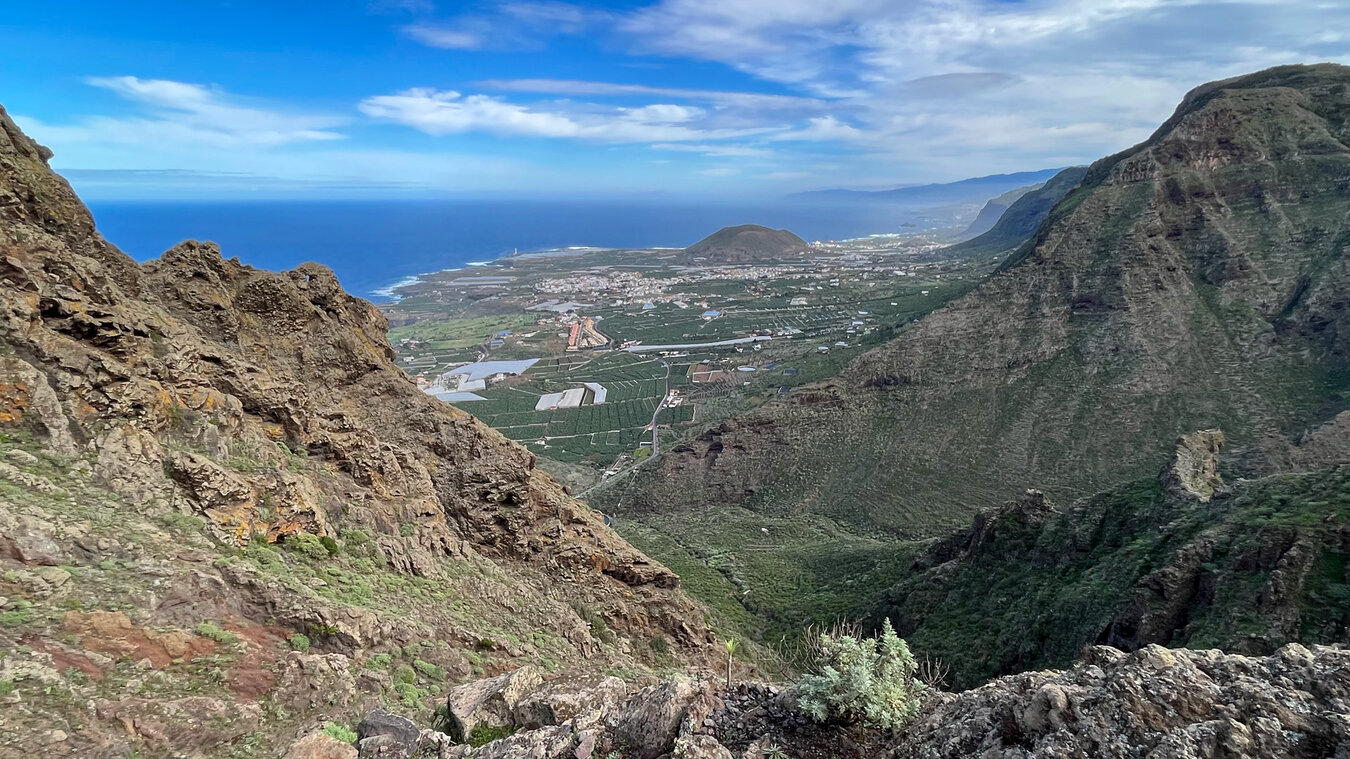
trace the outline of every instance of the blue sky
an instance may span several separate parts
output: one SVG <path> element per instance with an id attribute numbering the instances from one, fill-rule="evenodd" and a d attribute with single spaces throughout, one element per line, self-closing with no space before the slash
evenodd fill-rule
<path id="1" fill-rule="evenodd" d="M 0 29 L 0 101 L 28 132 L 55 150 L 54 164 L 89 197 L 308 197 L 386 195 L 579 195 L 753 197 L 826 187 L 882 187 L 1083 163 L 1141 141 L 1196 84 L 1283 63 L 1350 60 L 1350 0 L 657 0 L 611 3 L 537 1 L 482 3 L 406 0 L 126 2 L 52 0 L 7 8 Z"/>

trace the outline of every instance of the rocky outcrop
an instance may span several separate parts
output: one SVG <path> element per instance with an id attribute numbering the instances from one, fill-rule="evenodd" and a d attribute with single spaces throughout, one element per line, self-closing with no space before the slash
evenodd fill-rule
<path id="1" fill-rule="evenodd" d="M 423 731 L 420 745 L 427 754 L 441 757 L 595 759 L 610 756 L 698 759 L 763 759 L 770 756 L 797 759 L 850 759 L 891 755 L 897 759 L 1027 759 L 1074 756 L 1115 757 L 1162 756 L 1196 759 L 1330 759 L 1350 751 L 1350 724 L 1344 719 L 1350 699 L 1350 653 L 1342 649 L 1291 644 L 1263 658 L 1148 646 L 1130 654 L 1105 646 L 1092 647 L 1070 670 L 1034 672 L 997 679 L 979 688 L 956 694 L 930 690 L 927 703 L 915 721 L 895 732 L 878 732 L 858 726 L 812 723 L 796 706 L 797 693 L 758 683 L 742 683 L 729 690 L 714 682 L 666 681 L 624 698 L 615 696 L 604 699 L 603 718 L 574 719 L 564 724 L 525 729 L 472 750 L 432 731 Z"/>
<path id="2" fill-rule="evenodd" d="M 973 686 L 992 676 L 1042 667 L 1068 665 L 1085 645 L 1100 643 L 1130 651 L 1152 644 L 1212 647 L 1263 655 L 1287 643 L 1339 643 L 1350 639 L 1350 577 L 1343 562 L 1350 544 L 1350 512 L 1336 505 L 1350 496 L 1350 466 L 1222 484 L 1219 474 L 1222 432 L 1209 430 L 1181 436 L 1173 460 L 1157 479 L 1138 482 L 1054 508 L 1040 491 L 1028 491 L 1020 500 L 977 514 L 971 528 L 934 544 L 911 564 L 910 575 L 886 592 L 876 616 L 887 616 L 920 656 L 933 656 L 951 667 L 955 684 Z"/>
<path id="3" fill-rule="evenodd" d="M 481 727 L 497 728 L 520 724 L 520 719 L 516 712 L 519 701 L 526 692 L 539 686 L 541 678 L 533 668 L 523 668 L 491 679 L 479 681 L 457 687 L 449 693 L 446 706 L 447 733 L 457 742 L 465 742 L 474 730 Z"/>
<path id="4" fill-rule="evenodd" d="M 34 752 L 20 723 L 83 725 L 66 733 L 72 756 L 125 755 L 149 750 L 148 732 L 121 727 L 140 722 L 168 735 L 192 732 L 174 718 L 208 702 L 157 705 L 184 693 L 211 692 L 227 716 L 235 700 L 269 706 L 249 733 L 235 733 L 239 720 L 221 718 L 220 752 L 241 740 L 288 742 L 301 721 L 339 718 L 337 703 L 373 699 L 429 711 L 458 680 L 535 663 L 584 672 L 622 665 L 640 673 L 655 663 L 644 641 L 660 636 L 678 660 L 703 660 L 711 636 L 701 610 L 681 594 L 677 575 L 627 544 L 594 512 L 533 466 L 533 455 L 469 416 L 420 392 L 393 361 L 380 311 L 343 291 L 332 272 L 316 263 L 271 273 L 225 258 L 214 244 L 188 240 L 141 266 L 103 239 L 71 188 L 46 165 L 50 152 L 33 142 L 0 110 L 0 568 L 0 654 L 26 666 L 44 652 L 54 656 L 58 674 L 77 673 L 59 698 L 35 680 L 0 684 L 24 708 L 0 710 L 0 751 Z M 340 662 L 290 667 L 287 648 L 340 658 Z M 303 682 L 325 683 L 360 696 L 317 698 L 303 693 Z M 122 614 L 115 625 L 61 622 L 67 614 Z M 204 645 L 222 659 L 213 667 L 189 667 Z M 97 684 L 105 678 L 136 681 L 131 691 Z M 150 680 L 124 670 L 141 660 Z"/>
<path id="5" fill-rule="evenodd" d="M 380 708 L 366 714 L 357 727 L 357 745 L 362 759 L 408 759 L 418 750 L 422 732 L 415 723 L 405 717 L 392 714 Z"/>
<path id="6" fill-rule="evenodd" d="M 978 756 L 988 759 L 1024 759 L 1072 756 L 1161 756 L 1205 759 L 1334 757 L 1350 750 L 1350 726 L 1344 718 L 1350 693 L 1350 653 L 1340 649 L 1292 645 L 1260 660 L 1216 651 L 1189 651 L 1150 646 L 1128 655 L 1109 647 L 1095 647 L 1073 670 L 1006 677 L 965 693 L 944 696 L 899 737 L 894 755 L 898 759 L 931 759 Z"/>
<path id="7" fill-rule="evenodd" d="M 1184 497 L 1189 496 L 1204 502 L 1209 501 L 1224 484 L 1219 472 L 1218 455 L 1224 442 L 1223 432 L 1216 430 L 1204 430 L 1181 436 L 1177 441 L 1174 462 L 1162 473 L 1162 482 L 1165 488 Z"/>

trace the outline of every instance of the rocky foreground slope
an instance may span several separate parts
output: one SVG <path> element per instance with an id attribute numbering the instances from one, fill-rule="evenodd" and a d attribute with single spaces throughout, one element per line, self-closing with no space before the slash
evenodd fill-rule
<path id="1" fill-rule="evenodd" d="M 617 537 L 596 514 L 534 468 L 532 455 L 467 415 L 424 395 L 393 363 L 384 319 L 372 305 L 344 293 L 329 269 L 313 264 L 280 273 L 259 271 L 224 258 L 211 243 L 186 242 L 141 267 L 98 235 L 89 212 L 47 164 L 49 155 L 0 111 L 0 756 L 261 756 L 324 720 L 348 723 L 376 702 L 427 718 L 453 683 L 531 663 L 547 671 L 620 671 L 631 675 L 702 660 L 711 636 L 701 611 L 678 590 L 678 577 Z"/>
<path id="2" fill-rule="evenodd" d="M 1093 164 L 1080 184 L 1058 204 L 1034 237 L 980 287 L 920 320 L 898 338 L 857 358 L 840 377 L 726 422 L 671 450 L 634 485 L 624 506 L 634 512 L 731 504 L 781 516 L 812 511 L 864 531 L 881 529 L 906 537 L 938 536 L 1033 485 L 1060 502 L 1151 475 L 1178 435 L 1197 429 L 1222 428 L 1230 441 L 1229 465 L 1250 475 L 1346 459 L 1345 445 L 1303 445 L 1309 439 L 1345 442 L 1342 434 L 1310 434 L 1345 408 L 1350 271 L 1350 67 L 1321 65 L 1284 67 L 1199 87 L 1147 142 Z"/>
<path id="3" fill-rule="evenodd" d="M 930 691 L 920 717 L 901 730 L 889 732 L 811 722 L 797 707 L 795 691 L 759 684 L 737 684 L 729 689 L 715 681 L 672 680 L 629 693 L 614 679 L 540 684 L 536 672 L 522 671 L 459 688 L 449 695 L 452 733 L 468 725 L 506 735 L 471 750 L 450 735 L 375 711 L 359 727 L 359 757 L 405 757 L 414 754 L 445 759 L 599 759 L 603 757 L 705 759 L 957 759 L 1110 758 L 1145 757 L 1185 759 L 1329 759 L 1350 753 L 1350 653 L 1340 649 L 1294 645 L 1262 658 L 1149 646 L 1130 655 L 1106 646 L 1092 647 L 1081 662 L 1066 671 L 1039 671 L 1003 678 L 957 695 Z M 325 748 L 335 757 L 357 758 L 358 750 L 318 735 L 307 738 L 291 756 L 300 759 Z"/>

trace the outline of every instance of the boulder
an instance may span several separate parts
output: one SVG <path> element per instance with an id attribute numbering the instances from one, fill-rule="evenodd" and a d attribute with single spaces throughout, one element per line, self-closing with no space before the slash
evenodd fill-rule
<path id="1" fill-rule="evenodd" d="M 628 746 L 633 759 L 653 759 L 669 752 L 680 731 L 691 704 L 700 690 L 690 679 L 680 678 L 648 687 L 634 694 L 623 706 L 613 729 L 616 742 Z"/>
<path id="2" fill-rule="evenodd" d="M 673 759 L 734 759 L 732 753 L 724 746 L 711 736 L 705 735 L 686 735 L 677 739 L 674 746 Z"/>
<path id="3" fill-rule="evenodd" d="M 325 733 L 320 731 L 308 735 L 293 743 L 283 759 L 358 759 L 358 750 L 353 746 L 333 738 Z"/>
<path id="4" fill-rule="evenodd" d="M 360 759 L 409 759 L 417 749 L 420 742 L 421 730 L 413 721 L 378 708 L 368 713 L 357 726 L 358 744 Z"/>
<path id="5" fill-rule="evenodd" d="M 1260 658 L 1149 645 L 1129 655 L 1100 645 L 1090 650 L 1086 661 L 1072 670 L 1035 672 L 1005 677 L 931 704 L 897 739 L 894 759 L 932 759 L 974 755 L 983 759 L 1025 759 L 1029 757 L 1109 756 L 1172 757 L 1191 759 L 1326 757 L 1350 755 L 1350 722 L 1345 715 L 1345 698 L 1350 695 L 1350 652 L 1336 648 L 1290 644 L 1270 657 Z"/>
<path id="6" fill-rule="evenodd" d="M 452 689 L 447 696 L 447 733 L 457 742 L 464 743 L 476 727 L 502 727 L 517 724 L 516 706 L 526 694 L 532 691 L 543 682 L 537 671 L 529 666 L 499 676 L 466 684 Z"/>
<path id="7" fill-rule="evenodd" d="M 627 685 L 618 678 L 610 676 L 600 677 L 582 677 L 548 683 L 528 693 L 515 704 L 513 722 L 523 728 L 533 728 L 560 724 L 575 719 L 581 722 L 593 723 L 612 710 L 622 702 L 627 693 Z"/>

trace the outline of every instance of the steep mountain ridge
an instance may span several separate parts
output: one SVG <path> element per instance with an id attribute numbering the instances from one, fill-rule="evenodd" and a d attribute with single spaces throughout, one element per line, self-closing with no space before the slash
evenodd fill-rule
<path id="1" fill-rule="evenodd" d="M 941 534 L 1032 485 L 1060 502 L 1150 475 L 1160 454 L 1186 431 L 1220 426 L 1235 449 L 1229 466 L 1251 474 L 1269 473 L 1296 460 L 1307 466 L 1345 460 L 1343 406 L 1350 271 L 1344 254 L 1350 239 L 1350 68 L 1333 65 L 1283 67 L 1198 88 L 1147 142 L 1094 164 L 1080 185 L 1062 200 L 1030 240 L 985 284 L 920 320 L 898 338 L 854 360 L 840 377 L 723 424 L 674 449 L 631 489 L 630 513 L 719 502 L 774 514 L 819 513 L 859 529 L 913 536 Z M 1313 439 L 1332 442 L 1314 450 L 1299 444 Z"/>
<path id="2" fill-rule="evenodd" d="M 1049 215 L 1054 206 L 1083 179 L 1087 172 L 1087 167 L 1070 167 L 1058 173 L 1047 182 L 1020 195 L 994 220 L 978 235 L 945 249 L 943 254 L 967 257 L 996 256 L 1005 256 L 1028 241 Z"/>
<path id="3" fill-rule="evenodd" d="M 1152 643 L 1266 656 L 1288 642 L 1345 644 L 1350 638 L 1350 577 L 1345 570 L 1350 550 L 1350 465 L 1224 483 L 1218 474 L 1218 452 L 1224 437 L 1217 431 L 1204 431 L 1181 437 L 1173 462 L 1159 477 L 1132 483 L 1056 508 L 1040 491 L 1029 490 L 1019 499 L 977 515 L 970 529 L 933 544 L 912 566 L 910 575 L 886 593 L 877 616 L 888 616 L 917 650 L 950 664 L 955 685 L 973 685 L 996 675 L 1070 664 L 1087 644 L 1105 644 L 1131 652 Z"/>
<path id="4" fill-rule="evenodd" d="M 422 393 L 394 363 L 379 310 L 344 293 L 330 270 L 312 263 L 277 274 L 223 259 L 212 243 L 185 242 L 141 267 L 100 237 L 86 208 L 46 163 L 51 153 L 25 136 L 0 109 L 0 445 L 6 462 L 0 465 L 0 652 L 0 750 L 82 757 L 195 753 L 251 755 L 319 718 L 349 721 L 361 703 L 384 700 L 417 715 L 434 707 L 436 693 L 453 681 L 530 662 L 551 669 L 640 671 L 704 658 L 712 633 L 672 572 L 632 548 L 550 478 L 534 469 L 533 455 L 467 415 Z"/>
<path id="5" fill-rule="evenodd" d="M 1045 183 L 1039 183 L 1008 191 L 987 201 L 970 225 L 961 232 L 961 239 L 971 239 L 981 235 L 993 228 L 998 221 L 1013 203 L 1029 192 L 1041 189 Z"/>

